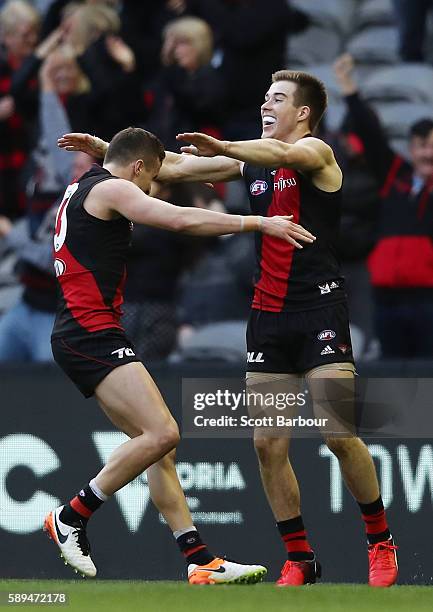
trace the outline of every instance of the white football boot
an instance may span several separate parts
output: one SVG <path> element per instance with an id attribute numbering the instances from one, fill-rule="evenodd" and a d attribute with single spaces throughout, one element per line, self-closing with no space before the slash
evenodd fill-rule
<path id="1" fill-rule="evenodd" d="M 80 573 L 84 577 L 95 577 L 97 570 L 90 556 L 90 545 L 87 537 L 85 528 L 70 526 L 60 521 L 59 516 L 64 506 L 60 506 L 48 514 L 45 519 L 43 528 L 49 536 L 58 546 L 60 550 L 60 555 L 63 559 L 65 564 L 71 566 L 76 573 Z"/>
<path id="2" fill-rule="evenodd" d="M 259 565 L 246 565 L 220 558 L 215 558 L 210 563 L 203 565 L 190 564 L 188 567 L 188 580 L 190 584 L 253 584 L 261 581 L 267 573 L 267 569 L 263 566 Z"/>

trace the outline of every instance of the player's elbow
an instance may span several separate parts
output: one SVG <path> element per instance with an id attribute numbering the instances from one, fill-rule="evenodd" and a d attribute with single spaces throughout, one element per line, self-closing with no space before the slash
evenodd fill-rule
<path id="1" fill-rule="evenodd" d="M 170 230 L 174 232 L 183 233 L 187 232 L 191 224 L 188 219 L 187 215 L 184 215 L 185 209 L 181 209 L 180 211 L 175 213 L 170 220 Z"/>

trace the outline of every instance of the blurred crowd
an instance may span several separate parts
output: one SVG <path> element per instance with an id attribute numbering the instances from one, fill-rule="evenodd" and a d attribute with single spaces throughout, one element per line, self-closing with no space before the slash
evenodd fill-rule
<path id="1" fill-rule="evenodd" d="M 49 338 L 56 308 L 56 286 L 51 249 L 55 213 L 66 184 L 83 173 L 96 161 L 85 154 L 69 154 L 56 148 L 57 137 L 71 131 L 90 132 L 108 140 L 127 125 L 141 126 L 157 134 L 168 150 L 177 151 L 176 133 L 199 130 L 231 141 L 261 137 L 259 109 L 273 71 L 290 65 L 290 37 L 309 30 L 313 18 L 286 0 L 150 0 L 144 2 L 109 0 L 9 0 L 0 4 L 0 361 L 51 361 Z M 344 105 L 344 117 L 337 130 L 322 122 L 319 135 L 332 145 L 345 175 L 343 213 L 339 250 L 348 287 L 355 351 L 360 358 L 433 358 L 433 113 L 415 122 L 408 135 L 407 160 L 394 151 L 376 113 L 364 99 L 355 77 L 353 57 L 345 54 L 335 59 L 333 71 Z M 239 360 L 245 352 L 244 330 L 252 291 L 254 252 L 251 235 L 198 239 L 144 227 L 134 229 L 124 307 L 124 324 L 144 360 L 217 358 Z M 243 185 L 155 185 L 152 194 L 181 206 L 194 206 L 239 213 L 249 210 Z M 424 62 L 425 22 L 433 2 L 394 0 L 401 58 L 407 62 Z"/>

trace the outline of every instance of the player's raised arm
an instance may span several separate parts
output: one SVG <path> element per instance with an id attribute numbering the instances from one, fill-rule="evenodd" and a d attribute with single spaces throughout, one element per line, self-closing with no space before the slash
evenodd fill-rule
<path id="1" fill-rule="evenodd" d="M 235 180 L 241 177 L 241 162 L 227 157 L 203 158 L 194 155 L 178 154 L 166 151 L 166 156 L 162 164 L 158 177 L 159 182 L 215 182 Z M 95 136 L 83 133 L 68 133 L 58 139 L 58 146 L 70 152 L 82 151 L 87 153 L 93 157 L 103 159 L 110 144 Z"/>
<path id="2" fill-rule="evenodd" d="M 181 147 L 183 152 L 192 153 L 209 157 L 222 156 L 246 162 L 253 165 L 273 168 L 278 167 L 288 167 L 310 172 L 319 170 L 335 162 L 332 150 L 329 146 L 319 139 L 312 137 L 303 138 L 294 144 L 290 144 L 271 138 L 235 142 L 219 140 L 205 134 L 195 132 L 178 134 L 177 139 L 181 141 L 190 142 L 189 146 Z"/>
<path id="3" fill-rule="evenodd" d="M 206 236 L 257 231 L 282 239 L 297 247 L 302 248 L 300 241 L 312 243 L 316 238 L 302 227 L 292 222 L 290 216 L 279 216 L 269 217 L 234 215 L 199 208 L 187 207 L 180 207 L 146 195 L 135 185 L 127 181 L 120 180 L 102 183 L 94 188 L 94 194 L 107 208 L 120 214 L 133 222 L 178 232 Z"/>
<path id="4" fill-rule="evenodd" d="M 221 182 L 235 180 L 241 178 L 241 169 L 242 163 L 238 160 L 223 156 L 209 157 L 201 157 L 197 156 L 196 151 L 192 151 L 193 154 L 178 154 L 170 152 L 166 152 L 166 156 L 162 164 L 157 180 L 163 182 Z"/>

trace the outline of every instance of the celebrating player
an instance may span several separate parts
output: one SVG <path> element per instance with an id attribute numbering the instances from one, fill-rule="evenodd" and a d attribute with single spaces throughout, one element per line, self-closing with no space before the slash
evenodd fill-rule
<path id="1" fill-rule="evenodd" d="M 335 389 L 332 381 L 342 382 L 337 387 L 347 391 L 349 397 L 340 398 L 347 402 L 353 397 L 354 368 L 345 291 L 336 254 L 336 245 L 340 216 L 342 173 L 329 146 L 311 135 L 327 107 L 327 95 L 323 83 L 306 73 L 283 70 L 275 73 L 261 109 L 263 131 L 261 140 L 234 142 L 221 141 L 201 133 L 178 134 L 178 139 L 190 143 L 181 150 L 191 155 L 167 154 L 157 179 L 163 181 L 226 181 L 243 177 L 248 191 L 252 211 L 265 216 L 276 214 L 293 214 L 294 221 L 308 228 L 318 239 L 300 250 L 271 236 L 258 236 L 256 240 L 257 268 L 254 297 L 247 332 L 248 365 L 247 384 L 251 390 L 260 385 L 284 381 L 292 386 L 306 379 L 312 389 Z M 314 583 L 320 575 L 320 567 L 309 544 L 301 515 L 299 487 L 288 457 L 289 437 L 270 437 L 258 429 L 255 433 L 255 444 L 263 485 L 288 556 L 277 584 L 291 586 Z M 358 504 L 366 527 L 369 562 L 369 585 L 374 586 L 391 586 L 397 579 L 396 548 L 389 530 L 373 461 L 365 444 L 355 435 L 336 436 L 324 433 L 326 444 L 338 459 L 345 482 Z M 95 155 L 105 153 L 106 143 L 87 135 L 70 134 L 59 140 L 59 145 L 69 150 L 83 150 Z M 331 384 L 316 385 L 327 378 Z"/>
<path id="2" fill-rule="evenodd" d="M 55 360 L 86 397 L 94 395 L 112 423 L 131 438 L 114 452 L 102 470 L 69 503 L 50 512 L 45 521 L 45 528 L 59 547 L 63 558 L 76 570 L 87 576 L 96 574 L 86 533 L 87 520 L 110 496 L 147 469 L 151 498 L 168 523 L 188 564 L 189 582 L 195 584 L 242 582 L 254 583 L 262 578 L 267 569 L 259 565 L 243 565 L 216 557 L 210 553 L 194 526 L 175 468 L 174 451 L 179 439 L 178 428 L 153 381 L 140 360 L 120 324 L 122 294 L 126 273 L 125 266 L 133 222 L 196 235 L 218 235 L 254 230 L 300 247 L 299 241 L 313 242 L 312 235 L 285 216 L 264 217 L 231 215 L 195 208 L 182 208 L 148 196 L 152 180 L 158 175 L 165 153 L 161 143 L 155 136 L 139 128 L 129 128 L 117 134 L 109 144 L 103 168 L 97 165 L 68 187 L 58 210 L 54 237 L 55 267 L 61 291 L 57 315 L 52 335 L 52 348 Z"/>

